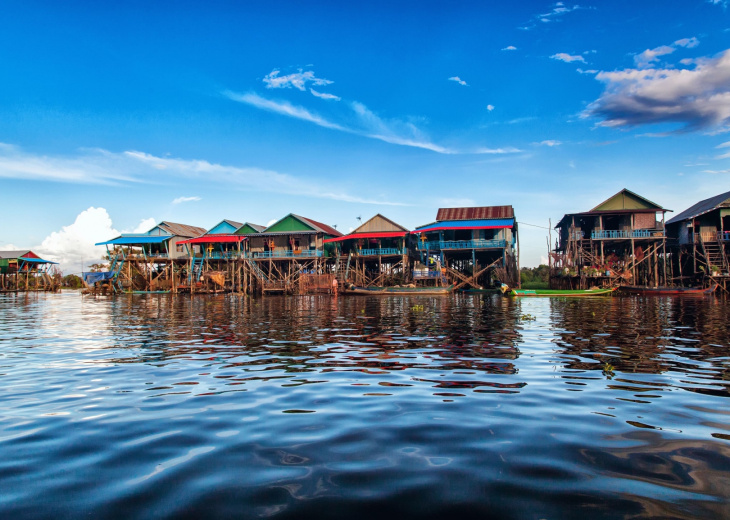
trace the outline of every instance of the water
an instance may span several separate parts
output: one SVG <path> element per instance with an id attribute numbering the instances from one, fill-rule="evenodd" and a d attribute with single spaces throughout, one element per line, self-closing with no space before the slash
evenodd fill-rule
<path id="1" fill-rule="evenodd" d="M 450 297 L 274 297 L 138 295 L 96 299 L 68 294 L 0 295 L 0 518 L 378 518 L 605 518 L 730 518 L 730 364 L 729 302 L 716 298 L 509 299 L 494 295 L 458 295 Z"/>

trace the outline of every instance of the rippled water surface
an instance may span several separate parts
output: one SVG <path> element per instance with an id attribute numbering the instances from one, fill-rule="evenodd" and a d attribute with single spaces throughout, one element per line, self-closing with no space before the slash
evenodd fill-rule
<path id="1" fill-rule="evenodd" d="M 75 293 L 0 295 L 0 518 L 452 518 L 730 518 L 730 304 L 720 298 L 678 298 L 508 299 L 493 295 L 458 295 L 447 297 L 275 297 L 138 295 L 95 299 Z"/>

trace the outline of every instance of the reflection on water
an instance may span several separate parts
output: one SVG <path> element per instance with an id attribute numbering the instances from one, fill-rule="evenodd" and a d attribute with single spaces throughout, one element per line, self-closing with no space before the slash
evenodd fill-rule
<path id="1" fill-rule="evenodd" d="M 371 518 L 376 515 L 439 518 L 450 515 L 485 518 L 729 518 L 730 480 L 730 363 L 727 301 L 715 298 L 622 298 L 514 300 L 491 295 L 459 295 L 451 297 L 273 297 L 254 299 L 232 295 L 184 297 L 154 295 L 91 299 L 69 294 L 0 296 L 0 517 L 120 518 L 181 517 Z"/>

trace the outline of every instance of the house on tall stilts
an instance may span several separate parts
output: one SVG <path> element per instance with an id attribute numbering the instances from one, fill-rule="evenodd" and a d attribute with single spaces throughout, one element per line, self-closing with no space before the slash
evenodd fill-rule
<path id="1" fill-rule="evenodd" d="M 668 236 L 677 242 L 673 248 L 675 259 L 674 266 L 679 279 L 686 285 L 695 284 L 711 277 L 726 289 L 730 278 L 730 192 L 726 192 L 701 201 L 675 216 L 666 223 Z"/>
<path id="2" fill-rule="evenodd" d="M 51 268 L 58 263 L 43 259 L 30 250 L 13 250 L 9 251 L 0 251 L 0 292 L 39 291 L 55 291 L 59 289 L 59 283 L 52 275 Z"/>
<path id="3" fill-rule="evenodd" d="M 413 270 L 413 281 L 424 283 L 452 283 L 457 288 L 485 288 L 497 282 L 519 287 L 519 245 L 517 224 L 512 206 L 487 206 L 483 207 L 443 208 L 438 210 L 436 221 L 430 224 L 418 227 L 411 233 L 417 236 L 416 246 L 418 261 Z"/>
<path id="4" fill-rule="evenodd" d="M 246 257 L 250 272 L 253 289 L 263 293 L 280 292 L 292 293 L 308 291 L 313 279 L 311 275 L 326 275 L 326 259 L 334 247 L 324 243 L 326 239 L 343 236 L 335 229 L 312 219 L 293 214 L 289 214 L 262 231 L 252 229 L 242 235 L 247 237 Z M 325 283 L 323 279 L 315 284 Z"/>
<path id="5" fill-rule="evenodd" d="M 109 264 L 108 274 L 101 277 L 98 273 L 89 273 L 95 287 L 116 292 L 141 291 L 176 291 L 178 287 L 185 284 L 188 276 L 189 253 L 185 241 L 203 234 L 207 231 L 200 227 L 163 221 L 145 233 L 137 234 L 123 234 L 110 240 L 95 245 L 106 245 Z"/>
<path id="6" fill-rule="evenodd" d="M 409 230 L 378 213 L 347 235 L 325 239 L 324 243 L 332 246 L 332 271 L 340 283 L 353 284 L 360 287 L 391 286 L 407 283 L 410 278 L 408 248 Z"/>
<path id="7" fill-rule="evenodd" d="M 667 246 L 664 225 L 664 215 L 668 210 L 633 192 L 624 189 L 587 212 L 566 214 L 554 228 L 559 232 L 550 260 L 551 265 L 550 286 L 555 289 L 586 289 L 593 286 L 605 287 L 621 285 L 642 285 L 649 286 L 666 285 L 671 282 L 670 266 L 667 260 Z"/>

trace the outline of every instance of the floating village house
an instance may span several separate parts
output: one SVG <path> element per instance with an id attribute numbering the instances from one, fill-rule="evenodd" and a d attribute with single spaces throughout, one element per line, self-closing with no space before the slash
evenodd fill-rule
<path id="1" fill-rule="evenodd" d="M 676 240 L 677 264 L 679 279 L 694 281 L 705 276 L 714 276 L 716 281 L 726 288 L 728 274 L 730 269 L 730 192 L 725 192 L 697 203 L 669 220 L 666 225 L 668 235 Z"/>
<path id="2" fill-rule="evenodd" d="M 485 207 L 442 208 L 438 210 L 436 221 L 430 224 L 416 228 L 412 233 L 418 237 L 416 246 L 421 262 L 413 271 L 414 281 L 429 280 L 444 283 L 444 280 L 454 284 L 456 288 L 484 288 L 494 282 L 498 281 L 515 287 L 519 287 L 519 247 L 517 224 L 512 206 L 489 206 Z"/>
<path id="3" fill-rule="evenodd" d="M 327 255 L 335 247 L 325 245 L 325 240 L 342 236 L 336 229 L 311 219 L 293 214 L 289 214 L 262 231 L 251 229 L 249 233 L 242 233 L 248 240 L 246 256 L 253 280 L 263 292 L 292 292 L 303 289 L 301 284 L 308 284 L 307 279 L 302 275 L 324 275 Z M 314 285 L 322 284 L 321 280 Z"/>
<path id="4" fill-rule="evenodd" d="M 206 230 L 200 227 L 163 221 L 144 234 L 123 234 L 113 239 L 95 244 L 107 246 L 108 257 L 110 264 L 108 273 L 100 277 L 100 273 L 85 273 L 84 278 L 87 283 L 100 283 L 107 288 L 111 287 L 115 291 L 133 290 L 148 291 L 173 289 L 184 281 L 190 255 L 183 241 L 205 234 Z"/>
<path id="5" fill-rule="evenodd" d="M 30 250 L 13 250 L 11 251 L 0 251 L 0 292 L 12 292 L 30 290 L 44 291 L 57 289 L 58 285 L 49 274 L 50 268 L 58 263 L 43 259 Z"/>
<path id="6" fill-rule="evenodd" d="M 347 235 L 325 239 L 325 244 L 331 244 L 334 261 L 333 271 L 340 283 L 351 283 L 357 286 L 367 287 L 378 286 L 388 286 L 406 283 L 409 277 L 409 263 L 408 248 L 409 230 L 378 213 Z"/>
<path id="7" fill-rule="evenodd" d="M 666 255 L 666 236 L 664 228 L 664 215 L 668 210 L 629 190 L 623 189 L 591 210 L 582 213 L 566 214 L 555 227 L 559 234 L 558 240 L 551 256 L 551 289 L 584 289 L 592 286 L 639 285 L 665 285 L 671 280 Z"/>

